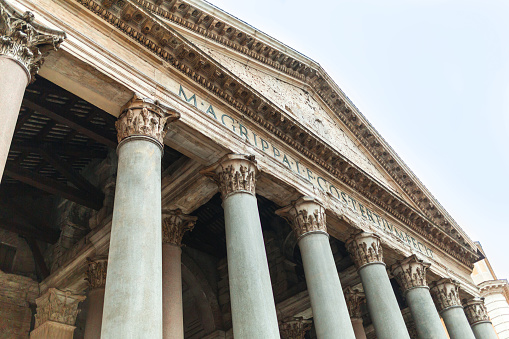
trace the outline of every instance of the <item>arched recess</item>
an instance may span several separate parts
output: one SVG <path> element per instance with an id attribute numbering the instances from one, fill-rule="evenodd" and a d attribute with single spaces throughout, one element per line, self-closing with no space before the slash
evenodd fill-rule
<path id="1" fill-rule="evenodd" d="M 223 329 L 222 316 L 216 293 L 208 281 L 204 273 L 197 264 L 190 256 L 183 252 L 182 255 L 182 278 L 184 290 L 184 316 L 185 338 L 200 338 L 217 330 Z M 191 314 L 193 318 L 189 319 Z"/>

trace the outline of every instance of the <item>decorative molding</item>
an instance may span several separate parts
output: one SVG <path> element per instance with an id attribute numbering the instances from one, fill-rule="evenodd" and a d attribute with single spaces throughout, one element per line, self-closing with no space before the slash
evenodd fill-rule
<path id="1" fill-rule="evenodd" d="M 470 325 L 473 326 L 479 323 L 490 322 L 490 321 L 484 301 L 484 298 L 473 298 L 469 300 L 463 300 L 463 305 L 465 313 Z"/>
<path id="2" fill-rule="evenodd" d="M 478 285 L 481 297 L 486 297 L 490 295 L 496 294 L 500 294 L 504 296 L 509 304 L 509 285 L 507 279 L 500 279 L 498 280 L 491 280 L 482 282 Z"/>
<path id="3" fill-rule="evenodd" d="M 99 0 L 75 0 L 105 20 L 194 82 L 213 94 L 293 148 L 341 181 L 383 209 L 460 262 L 472 268 L 479 257 L 461 229 L 399 158 L 391 148 L 333 82 L 323 70 L 307 72 L 304 66 L 304 79 L 346 125 L 388 172 L 419 208 L 415 209 L 399 196 L 370 176 L 318 137 L 310 130 L 245 83 L 190 42 L 167 24 L 168 20 L 193 30 L 209 38 L 213 38 L 212 30 L 216 30 L 229 39 L 226 45 L 240 44 L 239 51 L 248 51 L 250 41 L 245 33 L 230 30 L 226 23 L 179 0 L 155 4 L 146 0 L 124 0 L 115 2 L 104 0 L 102 7 Z M 267 50 L 264 46 L 262 53 L 271 53 L 272 47 Z M 163 9 L 166 4 L 169 10 Z"/>
<path id="4" fill-rule="evenodd" d="M 163 243 L 172 244 L 178 246 L 182 246 L 181 242 L 185 232 L 190 231 L 194 228 L 198 217 L 183 214 L 181 210 L 177 209 L 178 210 L 173 210 L 163 213 L 162 230 L 162 235 Z"/>
<path id="5" fill-rule="evenodd" d="M 36 300 L 37 308 L 37 312 L 35 315 L 35 328 L 37 328 L 46 322 L 51 321 L 67 325 L 74 325 L 79 312 L 78 307 L 79 302 L 86 300 L 85 296 L 74 295 L 69 292 L 64 292 L 54 288 L 49 288 L 47 292 Z"/>
<path id="6" fill-rule="evenodd" d="M 37 73 L 44 62 L 44 58 L 51 50 L 57 50 L 60 45 L 66 37 L 65 32 L 51 29 L 33 22 L 35 18 L 33 12 L 27 11 L 22 14 L 9 5 L 5 0 L 0 0 L 0 56 L 4 56 L 13 59 L 22 66 L 26 73 L 28 78 L 28 83 L 33 82 Z"/>
<path id="7" fill-rule="evenodd" d="M 88 267 L 85 280 L 88 282 L 90 290 L 101 288 L 105 287 L 107 272 L 107 266 L 108 260 L 106 256 L 102 257 L 98 257 L 93 259 L 86 257 Z"/>
<path id="8" fill-rule="evenodd" d="M 320 232 L 327 233 L 325 209 L 321 203 L 320 203 L 313 197 L 306 196 L 292 202 L 290 205 L 275 211 L 276 214 L 286 219 L 290 224 L 295 233 L 297 239 L 311 232 Z"/>
<path id="9" fill-rule="evenodd" d="M 420 259 L 414 254 L 407 258 L 394 264 L 391 268 L 393 274 L 405 294 L 410 289 L 417 287 L 427 287 L 426 280 L 426 273 L 427 269 L 432 265 Z"/>
<path id="10" fill-rule="evenodd" d="M 459 296 L 459 288 L 460 284 L 454 280 L 449 278 L 445 278 L 431 284 L 430 285 L 430 289 L 431 295 L 436 306 L 439 312 L 440 313 L 451 307 L 461 307 L 461 304 Z"/>
<path id="11" fill-rule="evenodd" d="M 352 258 L 358 270 L 366 265 L 370 264 L 377 263 L 385 265 L 383 261 L 383 249 L 381 245 L 380 237 L 374 233 L 366 232 L 359 232 L 361 233 L 354 234 L 348 239 L 346 243 L 346 247 Z"/>
<path id="12" fill-rule="evenodd" d="M 235 154 L 228 154 L 221 159 L 216 163 L 201 171 L 202 174 L 212 178 L 218 185 L 223 201 L 232 194 L 242 192 L 255 195 L 256 178 L 258 171 L 256 161 L 254 156 Z"/>
<path id="13" fill-rule="evenodd" d="M 353 288 L 349 286 L 344 289 L 343 291 L 345 298 L 350 317 L 353 318 L 362 319 L 361 306 L 365 301 L 365 294 L 359 290 Z"/>
<path id="14" fill-rule="evenodd" d="M 304 339 L 306 332 L 310 330 L 312 326 L 312 320 L 305 320 L 302 318 L 292 318 L 294 319 L 279 322 L 279 327 L 281 339 Z"/>
<path id="15" fill-rule="evenodd" d="M 152 138 L 158 141 L 161 146 L 164 144 L 163 139 L 167 132 L 170 122 L 174 121 L 180 118 L 180 114 L 173 109 L 162 105 L 158 102 L 147 98 L 143 98 L 135 94 L 131 100 L 123 107 L 122 112 L 115 124 L 117 131 L 117 137 L 119 143 L 128 137 L 135 136 L 144 136 Z"/>

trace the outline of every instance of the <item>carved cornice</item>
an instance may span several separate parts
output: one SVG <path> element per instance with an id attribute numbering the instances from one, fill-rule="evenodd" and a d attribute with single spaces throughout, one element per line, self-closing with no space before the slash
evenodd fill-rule
<path id="1" fill-rule="evenodd" d="M 312 326 L 312 321 L 308 320 L 304 320 L 303 318 L 293 318 L 293 319 L 281 322 L 279 322 L 279 327 L 281 339 L 304 339 L 306 332 L 310 330 Z"/>
<path id="2" fill-rule="evenodd" d="M 44 61 L 44 56 L 52 50 L 56 50 L 66 37 L 64 32 L 51 29 L 34 22 L 34 14 L 29 11 L 22 14 L 17 11 L 4 0 L 0 0 L 0 56 L 4 56 L 13 59 L 21 65 L 27 74 L 29 84 L 35 80 L 35 76 L 38 72 Z"/>
<path id="3" fill-rule="evenodd" d="M 35 316 L 35 329 L 47 321 L 52 321 L 68 325 L 74 325 L 76 320 L 77 315 L 79 312 L 78 307 L 78 303 L 86 299 L 84 296 L 74 295 L 69 292 L 64 292 L 54 288 L 49 288 L 47 292 L 36 300 L 37 308 L 37 312 Z"/>
<path id="4" fill-rule="evenodd" d="M 174 121 L 180 118 L 180 114 L 173 109 L 163 106 L 157 101 L 141 97 L 135 94 L 131 100 L 123 107 L 122 112 L 115 124 L 117 131 L 117 137 L 119 143 L 128 137 L 135 136 L 144 136 L 152 138 L 158 141 L 161 146 L 163 145 L 163 139 L 167 132 L 170 122 Z"/>
<path id="5" fill-rule="evenodd" d="M 349 286 L 343 290 L 347 306 L 349 312 L 350 318 L 355 318 L 362 319 L 361 306 L 365 301 L 365 294 L 357 289 L 354 289 Z"/>
<path id="6" fill-rule="evenodd" d="M 490 321 L 484 301 L 484 298 L 474 298 L 469 300 L 463 300 L 463 305 L 465 313 L 470 325 L 473 326 L 479 323 L 490 322 Z"/>
<path id="7" fill-rule="evenodd" d="M 426 280 L 426 270 L 430 267 L 430 263 L 425 262 L 417 257 L 416 255 L 413 255 L 395 264 L 391 267 L 394 276 L 401 287 L 404 293 L 405 293 L 410 289 L 417 287 L 427 287 Z"/>
<path id="8" fill-rule="evenodd" d="M 489 295 L 498 294 L 502 294 L 506 299 L 509 304 L 509 285 L 507 280 L 505 279 L 501 279 L 499 280 L 491 280 L 483 282 L 478 285 L 480 293 L 482 297 L 486 297 Z"/>
<path id="9" fill-rule="evenodd" d="M 254 156 L 235 154 L 228 154 L 216 163 L 209 167 L 201 171 L 202 174 L 212 178 L 218 185 L 223 201 L 232 194 L 242 192 L 255 195 L 256 178 L 258 170 Z"/>
<path id="10" fill-rule="evenodd" d="M 180 1 L 167 6 L 168 10 L 163 9 L 167 2 L 157 4 L 144 0 L 103 1 L 102 7 L 99 0 L 75 0 L 83 5 L 139 43 L 181 73 L 266 129 L 275 136 L 341 181 L 413 229 L 424 238 L 469 267 L 478 259 L 478 255 L 464 238 L 452 225 L 456 226 L 453 220 L 442 222 L 446 213 L 385 142 L 369 124 L 362 115 L 340 90 L 330 92 L 329 77 L 322 71 L 309 73 L 310 69 L 302 68 L 304 79 L 381 163 L 419 207 L 420 211 L 416 210 L 398 195 L 370 176 L 340 153 L 319 138 L 310 130 L 245 83 L 190 42 L 168 25 L 165 21 L 172 21 L 209 38 L 213 38 L 211 30 L 224 31 L 230 38 L 230 45 L 239 43 L 243 47 L 238 50 L 246 52 L 249 45 L 243 44 L 245 33 L 239 32 L 235 36 L 224 22 L 216 20 L 213 15 L 207 14 Z M 200 13 L 213 18 L 209 22 Z M 262 49 L 262 54 L 269 50 Z"/>
<path id="11" fill-rule="evenodd" d="M 108 263 L 107 257 L 99 257 L 92 259 L 87 257 L 88 268 L 86 274 L 86 279 L 88 283 L 91 290 L 98 288 L 103 288 L 105 287 L 107 271 L 107 261 Z"/>
<path id="12" fill-rule="evenodd" d="M 327 233 L 325 209 L 315 198 L 305 196 L 293 202 L 289 205 L 279 210 L 275 211 L 276 214 L 283 217 L 288 221 L 295 233 L 297 239 L 311 232 L 320 232 Z"/>
<path id="13" fill-rule="evenodd" d="M 430 291 L 435 305 L 440 313 L 451 307 L 461 307 L 461 302 L 459 296 L 459 283 L 449 278 L 445 278 L 430 284 Z"/>
<path id="14" fill-rule="evenodd" d="M 358 270 L 369 264 L 381 264 L 385 265 L 383 261 L 383 250 L 379 236 L 373 233 L 367 232 L 359 232 L 361 233 L 354 234 L 347 240 L 346 247 L 352 258 Z"/>
<path id="15" fill-rule="evenodd" d="M 183 214 L 181 210 L 177 209 L 178 210 L 173 210 L 163 213 L 162 229 L 162 233 L 163 243 L 172 244 L 178 246 L 182 246 L 181 242 L 185 232 L 190 231 L 193 229 L 196 223 L 198 217 Z"/>

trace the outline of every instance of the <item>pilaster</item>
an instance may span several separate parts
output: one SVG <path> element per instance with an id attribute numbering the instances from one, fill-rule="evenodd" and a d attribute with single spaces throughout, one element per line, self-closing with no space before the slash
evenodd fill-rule
<path id="1" fill-rule="evenodd" d="M 308 320 L 304 320 L 303 318 L 292 318 L 294 319 L 284 321 L 279 323 L 279 327 L 281 339 L 304 339 L 306 332 L 310 330 L 312 326 L 312 321 Z"/>
<path id="2" fill-rule="evenodd" d="M 78 305 L 81 301 L 85 300 L 85 296 L 75 295 L 69 292 L 64 292 L 54 288 L 50 288 L 44 295 L 36 299 L 37 308 L 37 312 L 35 316 L 35 328 L 31 333 L 30 338 L 34 339 L 53 338 L 72 339 L 75 326 L 74 326 L 78 312 Z"/>
<path id="3" fill-rule="evenodd" d="M 461 302 L 459 296 L 459 288 L 460 284 L 454 280 L 449 278 L 445 278 L 431 284 L 430 289 L 433 300 L 440 314 L 449 308 L 456 307 L 462 307 Z"/>
<path id="4" fill-rule="evenodd" d="M 318 232 L 327 233 L 325 210 L 322 204 L 312 197 L 305 196 L 293 202 L 289 205 L 276 211 L 275 213 L 285 218 L 291 226 L 297 238 L 298 239 L 305 235 Z"/>
<path id="5" fill-rule="evenodd" d="M 181 242 L 185 232 L 192 230 L 197 220 L 197 217 L 183 214 L 181 210 L 177 209 L 163 213 L 162 234 L 163 243 L 171 244 L 177 246 L 182 246 Z"/>
<path id="6" fill-rule="evenodd" d="M 11 59 L 18 63 L 24 70 L 28 78 L 28 83 L 33 82 L 35 76 L 38 72 L 44 61 L 44 56 L 52 50 L 57 50 L 60 45 L 66 37 L 64 32 L 48 28 L 34 22 L 35 18 L 33 13 L 29 11 L 22 14 L 18 12 L 4 0 L 0 0 L 0 56 L 6 57 Z"/>
<path id="7" fill-rule="evenodd" d="M 430 267 L 430 263 L 425 262 L 417 257 L 415 254 L 393 265 L 391 268 L 394 276 L 398 282 L 402 289 L 405 295 L 410 289 L 418 287 L 427 287 L 426 280 L 426 270 Z"/>
<path id="8" fill-rule="evenodd" d="M 376 263 L 386 265 L 383 261 L 383 250 L 379 236 L 373 233 L 367 232 L 363 232 L 354 234 L 346 241 L 346 247 L 350 254 L 358 270 L 367 265 Z"/>
<path id="9" fill-rule="evenodd" d="M 255 196 L 256 179 L 258 172 L 258 168 L 254 156 L 235 154 L 228 154 L 215 164 L 201 171 L 201 173 L 213 179 L 218 185 L 223 201 L 231 195 L 238 193 L 247 193 Z"/>

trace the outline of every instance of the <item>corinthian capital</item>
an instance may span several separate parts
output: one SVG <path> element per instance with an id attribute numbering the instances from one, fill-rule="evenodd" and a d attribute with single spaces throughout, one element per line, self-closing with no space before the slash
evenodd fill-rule
<path id="1" fill-rule="evenodd" d="M 472 326 L 479 323 L 484 322 L 490 322 L 486 307 L 485 308 L 484 298 L 475 298 L 468 300 L 463 300 L 463 305 L 465 313 L 469 322 Z"/>
<path id="2" fill-rule="evenodd" d="M 383 261 L 383 251 L 380 240 L 379 236 L 373 233 L 367 232 L 363 232 L 354 234 L 348 239 L 346 243 L 346 247 L 352 258 L 358 270 L 359 269 L 366 265 L 374 263 L 380 263 L 385 265 Z"/>
<path id="3" fill-rule="evenodd" d="M 119 143 L 128 137 L 135 136 L 142 136 L 149 137 L 156 140 L 162 148 L 164 136 L 166 135 L 170 122 L 174 121 L 180 118 L 180 114 L 176 111 L 168 107 L 162 105 L 157 101 L 150 99 L 141 97 L 135 94 L 131 100 L 123 107 L 122 112 L 115 124 L 117 131 L 117 137 Z"/>
<path id="4" fill-rule="evenodd" d="M 413 255 L 403 260 L 398 262 L 392 266 L 392 271 L 394 276 L 405 293 L 410 289 L 417 287 L 427 287 L 426 280 L 426 270 L 430 267 L 430 263 L 427 263 L 420 259 L 415 255 Z"/>
<path id="5" fill-rule="evenodd" d="M 73 326 L 75 323 L 78 312 L 79 314 L 78 306 L 79 302 L 85 300 L 85 296 L 74 295 L 69 292 L 64 292 L 54 288 L 50 288 L 44 295 L 36 299 L 37 308 L 37 312 L 35 316 L 35 326 L 36 328 L 48 321 L 56 322 L 62 324 Z"/>
<path id="6" fill-rule="evenodd" d="M 91 290 L 98 288 L 103 288 L 105 287 L 107 271 L 107 257 L 106 256 L 102 257 L 98 257 L 93 259 L 87 258 L 88 268 L 86 275 L 86 279 L 88 283 Z"/>
<path id="7" fill-rule="evenodd" d="M 448 278 L 444 278 L 430 285 L 430 291 L 434 302 L 439 312 L 439 313 L 445 310 L 450 307 L 461 307 L 461 304 L 459 296 L 459 288 L 460 284 L 452 279 Z"/>
<path id="8" fill-rule="evenodd" d="M 213 165 L 201 171 L 202 174 L 212 178 L 218 184 L 223 200 L 232 194 L 242 192 L 255 195 L 256 178 L 258 170 L 254 156 L 243 155 L 239 154 L 228 154 L 216 163 Z"/>
<path id="9" fill-rule="evenodd" d="M 305 320 L 302 318 L 295 318 L 290 320 L 284 321 L 279 323 L 279 327 L 281 339 L 304 339 L 306 332 L 311 329 L 311 320 Z"/>
<path id="10" fill-rule="evenodd" d="M 23 67 L 27 74 L 28 82 L 33 82 L 35 74 L 37 74 L 44 61 L 44 56 L 52 50 L 56 50 L 66 37 L 65 33 L 61 31 L 51 29 L 34 22 L 34 17 L 33 13 L 28 11 L 22 14 L 17 11 L 3 0 L 0 0 L 0 56 L 4 56 L 13 59 Z"/>
<path id="11" fill-rule="evenodd" d="M 343 290 L 350 317 L 353 318 L 362 318 L 361 310 L 361 306 L 365 301 L 365 294 L 358 290 L 354 289 L 350 287 L 348 287 Z"/>
<path id="12" fill-rule="evenodd" d="M 177 246 L 181 246 L 181 242 L 184 235 L 186 231 L 193 229 L 198 217 L 187 215 L 182 213 L 178 208 L 177 210 L 173 210 L 163 214 L 162 233 L 163 243 L 167 243 L 172 244 Z"/>
<path id="13" fill-rule="evenodd" d="M 297 238 L 302 236 L 311 232 L 321 232 L 326 233 L 327 231 L 326 223 L 325 208 L 315 199 L 311 197 L 305 196 L 293 202 L 289 205 L 274 212 L 281 216 L 289 222 L 293 229 Z"/>

